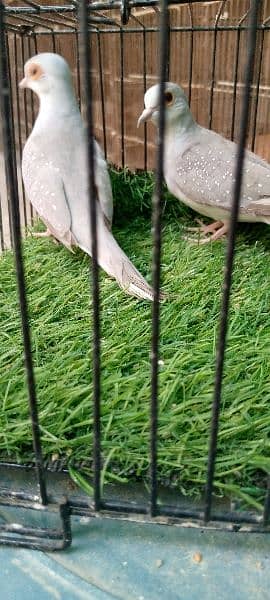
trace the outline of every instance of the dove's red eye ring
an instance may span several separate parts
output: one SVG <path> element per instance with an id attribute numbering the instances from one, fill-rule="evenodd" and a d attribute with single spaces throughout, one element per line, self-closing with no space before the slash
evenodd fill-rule
<path id="1" fill-rule="evenodd" d="M 29 66 L 29 75 L 32 79 L 36 80 L 40 78 L 42 76 L 43 72 L 40 66 L 41 65 L 33 64 Z"/>
<path id="2" fill-rule="evenodd" d="M 168 91 L 169 92 L 165 92 L 164 97 L 165 97 L 165 101 L 168 107 L 169 106 L 173 104 L 173 95 L 172 93 Z"/>

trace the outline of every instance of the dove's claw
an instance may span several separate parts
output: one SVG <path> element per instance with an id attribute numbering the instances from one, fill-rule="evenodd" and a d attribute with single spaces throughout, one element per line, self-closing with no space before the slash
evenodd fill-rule
<path id="1" fill-rule="evenodd" d="M 49 229 L 45 230 L 47 231 L 39 232 L 32 232 L 32 236 L 35 237 L 51 237 L 52 235 Z"/>
<path id="2" fill-rule="evenodd" d="M 186 231 L 192 232 L 196 232 L 205 234 L 212 233 L 216 232 L 219 228 L 223 226 L 223 224 L 221 221 L 217 221 L 210 224 L 206 225 L 198 218 L 194 219 L 199 225 L 199 227 L 192 227 L 186 228 Z"/>
<path id="3" fill-rule="evenodd" d="M 52 237 L 54 243 L 58 245 L 59 243 L 59 242 L 54 236 L 48 228 L 46 229 L 48 230 L 41 232 L 32 232 L 32 236 L 35 237 Z"/>
<path id="4" fill-rule="evenodd" d="M 200 235 L 200 231 L 205 235 L 202 236 L 199 235 L 197 239 L 195 238 L 185 237 L 184 239 L 195 244 L 200 245 L 215 241 L 220 238 L 224 237 L 228 230 L 228 223 L 215 222 L 209 225 L 210 226 L 205 226 L 205 230 L 202 232 L 201 229 L 197 227 L 197 231 Z M 206 236 L 206 233 L 214 232 L 210 236 Z"/>

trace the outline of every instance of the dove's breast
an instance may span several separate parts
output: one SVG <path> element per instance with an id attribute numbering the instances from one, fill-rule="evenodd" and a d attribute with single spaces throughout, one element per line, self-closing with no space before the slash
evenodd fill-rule
<path id="1" fill-rule="evenodd" d="M 86 168 L 86 157 L 84 131 L 80 123 L 73 119 L 67 120 L 63 123 L 56 123 L 54 127 L 47 128 L 43 123 L 40 125 L 37 118 L 35 126 L 24 147 L 22 159 L 22 168 L 25 186 L 27 188 L 37 187 L 39 179 L 39 171 L 48 172 L 48 180 L 52 172 L 57 173 L 70 197 L 71 203 L 74 195 L 82 194 L 87 185 Z"/>
<path id="2" fill-rule="evenodd" d="M 189 135 L 185 135 L 178 138 L 174 136 L 169 136 L 165 138 L 164 159 L 164 177 L 169 190 L 181 201 L 195 211 L 205 216 L 219 220 L 228 220 L 228 210 L 224 210 L 222 206 L 212 206 L 207 205 L 205 196 L 207 192 L 200 183 L 200 179 L 203 179 L 205 183 L 209 186 L 213 185 L 213 177 L 208 177 L 206 166 L 207 166 L 199 156 L 194 157 L 194 151 L 193 149 L 196 145 Z"/>

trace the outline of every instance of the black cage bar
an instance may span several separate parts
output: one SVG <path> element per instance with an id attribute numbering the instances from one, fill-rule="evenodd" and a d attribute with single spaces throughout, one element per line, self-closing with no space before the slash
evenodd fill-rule
<path id="1" fill-rule="evenodd" d="M 10 492 L 5 484 L 0 487 L 0 504 L 56 514 L 60 517 L 61 528 L 0 526 L 0 543 L 55 549 L 65 547 L 71 543 L 70 514 L 94 515 L 101 514 L 136 519 L 137 514 L 148 520 L 158 517 L 159 522 L 174 522 L 215 526 L 234 530 L 267 531 L 269 526 L 269 481 L 265 496 L 264 515 L 245 511 L 222 510 L 212 506 L 216 451 L 218 444 L 218 430 L 229 307 L 235 249 L 235 238 L 242 179 L 242 168 L 247 134 L 257 37 L 261 33 L 255 88 L 256 95 L 252 137 L 252 149 L 255 142 L 259 92 L 265 31 L 270 30 L 270 20 L 259 21 L 260 1 L 252 0 L 248 13 L 235 25 L 226 25 L 220 21 L 226 1 L 220 2 L 215 23 L 209 26 L 194 26 L 192 2 L 182 2 L 127 0 L 110 3 L 94 2 L 90 5 L 84 0 L 60 6 L 56 5 L 48 6 L 26 1 L 20 6 L 5 6 L 1 1 L 0 22 L 1 49 L 0 68 L 0 92 L 3 128 L 3 141 L 11 226 L 17 277 L 33 438 L 38 494 L 23 488 L 23 482 L 20 478 L 20 488 Z M 190 33 L 190 48 L 188 97 L 192 95 L 193 46 L 195 32 L 212 31 L 214 36 L 209 103 L 209 128 L 212 122 L 216 58 L 216 42 L 218 31 L 237 31 L 237 37 L 231 130 L 232 139 L 235 132 L 235 108 L 241 32 L 248 32 L 248 49 L 246 61 L 239 141 L 230 229 L 228 237 L 216 364 L 215 387 L 209 435 L 205 500 L 198 508 L 181 504 L 180 498 L 160 502 L 157 477 L 158 459 L 158 393 L 159 307 L 161 256 L 161 222 L 163 187 L 163 164 L 165 119 L 163 94 L 169 63 L 170 34 Z M 35 108 L 33 99 L 29 108 L 24 97 L 24 113 L 22 117 L 18 97 L 11 97 L 12 91 L 8 36 L 13 35 L 16 62 L 15 69 L 16 87 L 19 79 L 17 56 L 20 48 L 23 61 L 38 51 L 37 36 L 52 36 L 52 50 L 56 51 L 56 35 L 75 35 L 78 52 L 76 78 L 85 101 L 88 142 L 89 198 L 92 237 L 93 349 L 93 390 L 94 440 L 93 449 L 86 449 L 86 453 L 92 453 L 94 468 L 93 499 L 82 497 L 63 499 L 57 494 L 48 492 L 42 454 L 34 372 L 32 361 L 31 338 L 21 246 L 21 223 L 27 224 L 25 197 L 23 196 L 23 220 L 19 197 L 17 164 L 20 158 L 23 142 L 21 117 L 25 120 L 26 138 L 29 132 L 29 122 L 33 125 Z M 98 245 L 96 226 L 92 99 L 93 95 L 92 64 L 90 45 L 92 36 L 97 36 L 104 152 L 107 156 L 105 101 L 101 54 L 101 35 L 118 33 L 120 41 L 120 63 L 121 163 L 125 166 L 125 119 L 123 46 L 127 37 L 140 32 L 143 37 L 143 87 L 146 91 L 146 34 L 154 33 L 159 36 L 160 119 L 156 165 L 156 181 L 153 199 L 153 274 L 154 300 L 152 314 L 152 371 L 151 380 L 149 453 L 150 461 L 150 489 L 148 498 L 114 499 L 105 499 L 101 491 L 101 451 L 100 404 L 102 400 L 100 388 L 100 356 L 99 285 L 97 259 Z M 189 4 L 190 24 L 181 26 L 170 26 L 169 9 L 170 4 Z M 159 22 L 156 27 L 147 27 L 133 11 L 136 8 L 160 7 Z M 1 248 L 5 247 L 2 210 L 0 205 L 0 224 Z M 147 168 L 147 130 L 144 126 L 144 168 Z M 15 127 L 19 132 L 19 150 L 15 146 Z M 19 467 L 13 464 L 14 482 Z M 15 105 L 19 121 L 14 125 Z M 3 473 L 12 466 L 2 464 Z"/>

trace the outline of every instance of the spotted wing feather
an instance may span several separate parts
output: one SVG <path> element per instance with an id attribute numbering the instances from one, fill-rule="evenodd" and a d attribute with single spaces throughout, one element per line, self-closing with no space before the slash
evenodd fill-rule
<path id="1" fill-rule="evenodd" d="M 102 211 L 104 215 L 106 224 L 111 228 L 113 215 L 113 201 L 111 184 L 106 161 L 99 146 L 95 141 L 95 183 L 97 188 L 98 194 L 98 198 Z"/>
<path id="2" fill-rule="evenodd" d="M 176 162 L 177 184 L 180 191 L 193 201 L 206 206 L 212 206 L 229 211 L 231 207 L 235 174 L 237 150 L 236 144 L 211 131 L 199 127 L 196 136 L 192 137 L 192 142 L 177 155 Z M 270 215 L 270 166 L 264 161 L 251 152 L 247 152 L 244 164 L 240 211 L 247 214 Z"/>
<path id="3" fill-rule="evenodd" d="M 49 163 L 44 164 L 42 156 L 35 154 L 26 146 L 24 150 L 22 162 L 22 171 L 24 184 L 27 195 L 31 203 L 52 234 L 61 242 L 69 247 L 75 242 L 71 232 L 71 215 L 66 194 L 61 176 L 53 166 Z"/>

